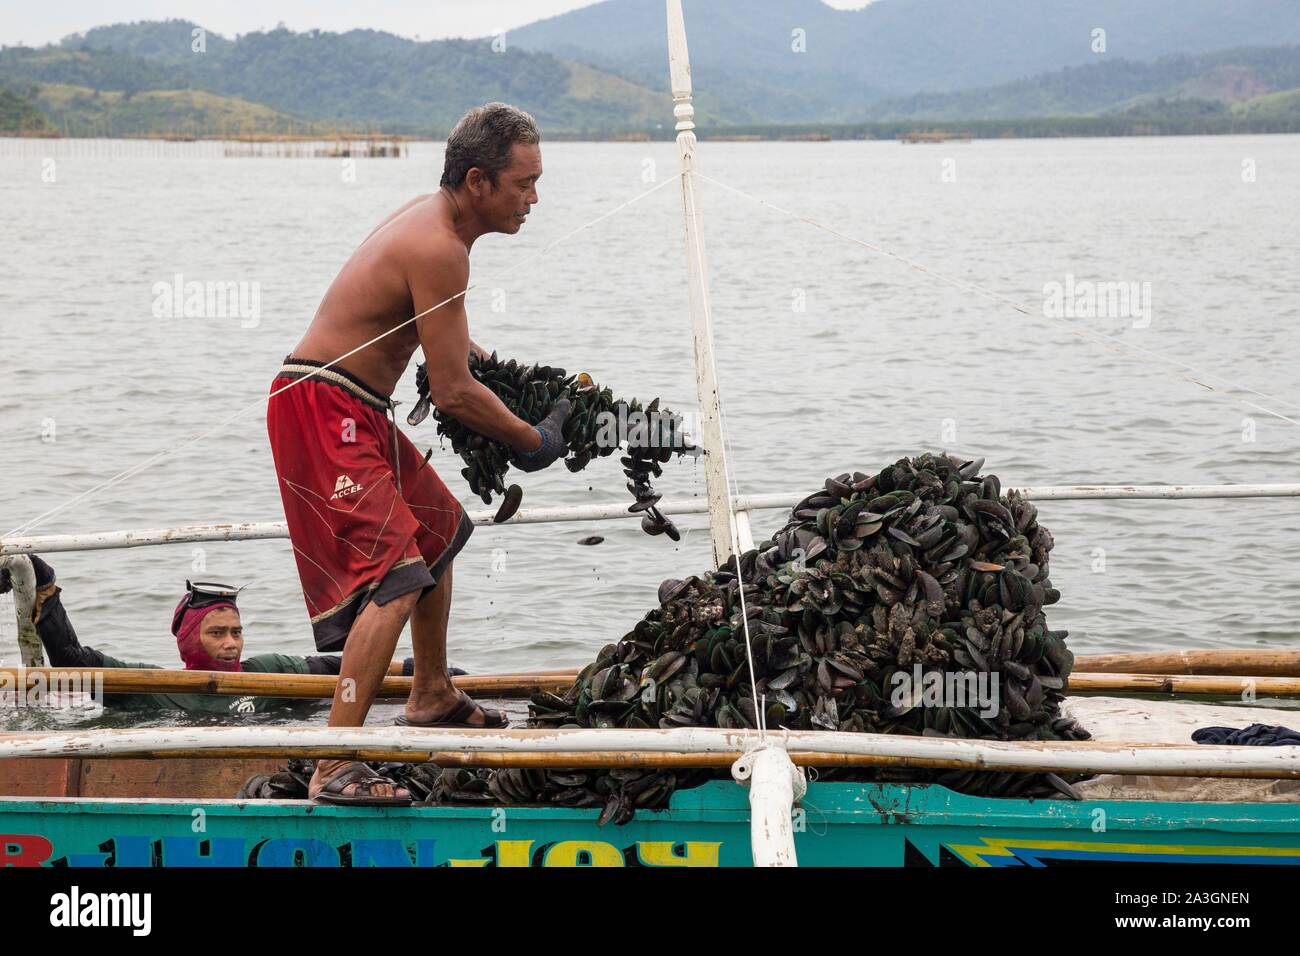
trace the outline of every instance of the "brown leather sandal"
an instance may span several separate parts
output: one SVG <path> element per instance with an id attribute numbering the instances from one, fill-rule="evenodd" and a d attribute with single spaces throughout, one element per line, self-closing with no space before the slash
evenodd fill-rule
<path id="1" fill-rule="evenodd" d="M 507 727 L 509 722 L 504 712 L 484 707 L 458 689 L 459 702 L 453 709 L 437 720 L 426 722 L 411 721 L 403 715 L 395 719 L 396 725 L 424 728 L 432 728 L 501 729 Z M 467 719 L 477 711 L 483 713 L 483 723 L 472 723 Z"/>
<path id="2" fill-rule="evenodd" d="M 380 796 L 373 793 L 375 785 L 386 784 L 402 790 L 394 781 L 376 773 L 362 762 L 352 761 L 330 776 L 312 799 L 316 802 L 338 805 L 365 806 L 409 806 L 412 802 L 411 796 L 401 797 L 396 795 Z M 356 785 L 356 791 L 350 794 L 342 792 L 350 785 Z"/>

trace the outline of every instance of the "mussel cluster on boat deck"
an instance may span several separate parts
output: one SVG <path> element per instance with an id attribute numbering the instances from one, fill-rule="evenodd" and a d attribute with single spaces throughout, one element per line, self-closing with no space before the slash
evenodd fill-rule
<path id="1" fill-rule="evenodd" d="M 599 387 L 584 373 L 569 376 L 563 368 L 503 361 L 493 352 L 490 357 L 469 356 L 470 375 L 492 391 L 514 415 L 536 426 L 550 413 L 555 402 L 567 398 L 572 405 L 563 432 L 568 451 L 564 465 L 572 472 L 582 471 L 593 459 L 610 455 L 624 443 L 628 453 L 620 459 L 634 500 L 628 511 L 643 512 L 642 529 L 653 535 L 666 533 L 675 541 L 680 537 L 674 525 L 656 506 L 661 497 L 649 483 L 673 455 L 699 453 L 684 433 L 682 417 L 660 408 L 658 397 L 643 407 L 638 400 L 615 399 L 610 389 Z M 415 426 L 433 412 L 439 436 L 451 439 L 453 451 L 467 463 L 461 472 L 473 492 L 490 506 L 494 493 L 506 496 L 493 520 L 506 521 L 518 508 L 523 490 L 517 485 L 505 486 L 503 479 L 510 466 L 511 448 L 478 433 L 431 404 L 426 366 L 419 364 L 416 377 L 418 400 L 406 421 Z"/>
<path id="2" fill-rule="evenodd" d="M 897 462 L 874 475 L 840 474 L 797 505 L 784 528 L 741 557 L 706 575 L 661 584 L 658 605 L 617 643 L 605 646 L 565 695 L 537 694 L 530 699 L 530 727 L 758 727 L 743 626 L 747 619 L 756 685 L 767 728 L 814 729 L 1006 740 L 1088 739 L 1087 731 L 1059 711 L 1074 657 L 1065 644 L 1066 632 L 1049 630 L 1044 608 L 1060 598 L 1048 579 L 1052 535 L 1037 522 L 1036 507 L 1014 491 L 1003 494 L 996 476 L 980 477 L 982 462 L 929 454 Z M 673 791 L 718 775 L 710 770 L 465 770 L 422 764 L 383 768 L 428 802 L 548 803 L 576 807 L 602 807 L 601 821 L 626 822 L 637 808 L 662 808 Z M 819 779 L 933 781 L 967 793 L 1006 797 L 1075 795 L 1069 781 L 1054 774 L 825 769 Z M 929 673 L 965 675 L 965 687 L 997 687 L 996 708 L 983 699 L 929 701 L 899 678 Z"/>

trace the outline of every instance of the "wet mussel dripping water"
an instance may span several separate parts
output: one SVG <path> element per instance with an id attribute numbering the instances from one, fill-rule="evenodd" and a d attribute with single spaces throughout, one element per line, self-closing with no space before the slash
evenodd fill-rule
<path id="1" fill-rule="evenodd" d="M 521 364 L 513 359 L 502 361 L 495 352 L 490 357 L 469 356 L 469 369 L 474 378 L 494 393 L 514 415 L 533 425 L 540 423 L 559 399 L 567 398 L 572 406 L 562 434 L 568 450 L 564 466 L 576 474 L 597 458 L 610 455 L 622 445 L 627 453 L 620 459 L 634 503 L 627 510 L 643 514 L 641 526 L 650 535 L 667 534 L 674 542 L 681 539 L 676 526 L 656 507 L 661 497 L 650 481 L 662 475 L 662 465 L 676 455 L 698 455 L 699 450 L 686 436 L 682 417 L 660 407 L 658 397 L 643 407 L 638 400 L 616 399 L 610 389 L 600 387 L 584 373 L 570 375 L 561 367 Z M 510 467 L 510 448 L 475 432 L 431 404 L 426 366 L 420 363 L 416 374 L 418 401 L 406 421 L 415 426 L 433 412 L 439 436 L 451 440 L 453 450 L 466 463 L 461 472 L 473 492 L 490 505 L 495 493 L 506 496 L 493 520 L 504 522 L 518 509 L 523 493 L 519 485 L 506 486 L 503 480 Z"/>

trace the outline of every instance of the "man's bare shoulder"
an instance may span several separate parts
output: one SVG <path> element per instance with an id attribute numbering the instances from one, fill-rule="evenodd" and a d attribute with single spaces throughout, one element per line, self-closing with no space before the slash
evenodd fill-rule
<path id="1" fill-rule="evenodd" d="M 469 255 L 463 242 L 453 231 L 437 228 L 436 223 L 424 223 L 404 232 L 395 252 L 410 285 L 447 291 L 458 291 L 467 286 L 470 272 Z"/>

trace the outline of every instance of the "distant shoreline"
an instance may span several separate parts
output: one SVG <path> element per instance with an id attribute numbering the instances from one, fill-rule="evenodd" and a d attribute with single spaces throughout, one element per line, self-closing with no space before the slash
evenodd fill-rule
<path id="1" fill-rule="evenodd" d="M 723 142 L 804 142 L 856 140 L 931 143 L 985 139 L 1084 138 L 1288 134 L 1300 133 L 1300 117 L 1079 117 L 1067 116 L 1002 120 L 944 121 L 899 121 L 847 124 L 809 124 L 733 126 L 696 129 L 700 141 Z M 32 139 L 102 139 L 125 140 L 264 142 L 444 142 L 446 131 L 413 133 L 348 132 L 341 131 L 259 135 L 188 131 L 116 131 L 111 135 L 89 129 L 62 131 L 0 130 L 0 137 Z M 580 130 L 543 131 L 547 140 L 563 142 L 639 142 L 672 141 L 676 134 L 672 128 L 630 131 Z"/>
<path id="2" fill-rule="evenodd" d="M 924 143 L 980 139 L 999 139 L 1288 134 L 1300 133 L 1300 116 L 1269 117 L 1200 116 L 1196 117 L 1124 116 L 1065 116 L 966 121 L 912 120 L 846 124 L 827 123 L 733 126 L 698 129 L 700 141 L 801 141 L 894 140 Z M 630 135 L 586 136 L 554 133 L 549 139 L 589 139 L 608 140 L 627 139 Z M 671 140 L 675 134 L 671 129 L 640 135 L 643 140 Z"/>

